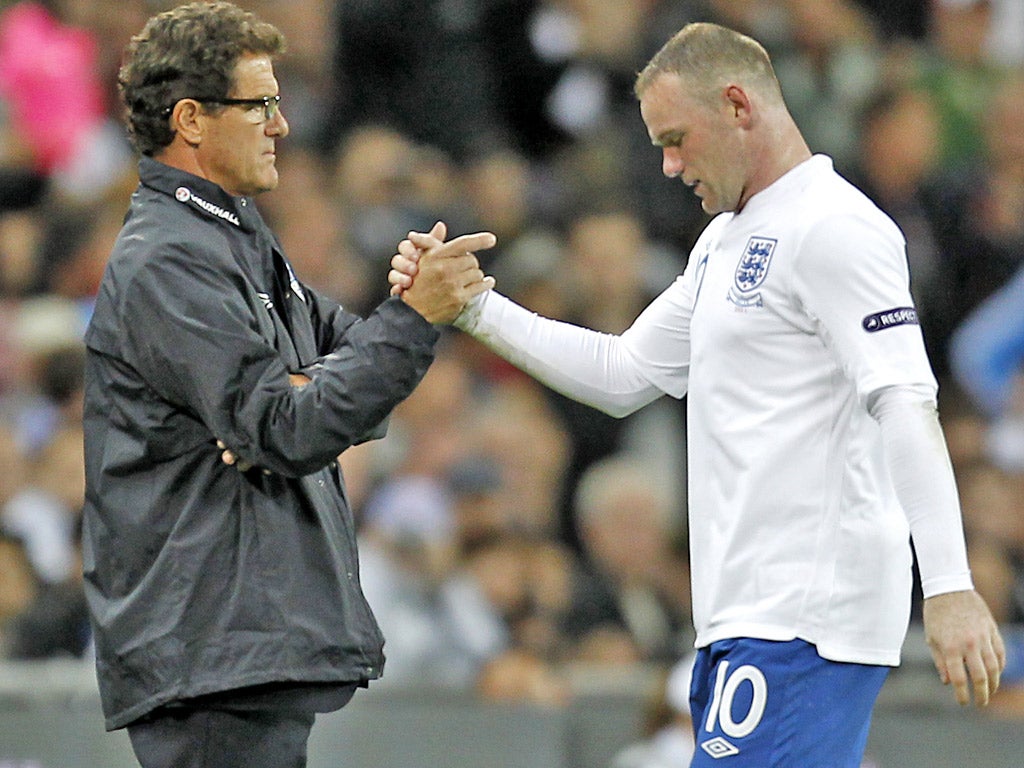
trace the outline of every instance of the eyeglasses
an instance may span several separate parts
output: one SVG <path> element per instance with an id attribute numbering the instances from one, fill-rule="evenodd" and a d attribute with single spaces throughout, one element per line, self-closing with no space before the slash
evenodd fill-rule
<path id="1" fill-rule="evenodd" d="M 276 95 L 250 99 L 234 99 L 230 98 L 212 99 L 196 99 L 202 103 L 207 103 L 232 106 L 242 106 L 252 109 L 261 107 L 263 111 L 263 121 L 267 122 L 273 119 L 278 113 L 280 107 L 281 95 Z"/>
<path id="2" fill-rule="evenodd" d="M 229 106 L 243 106 L 249 109 L 262 108 L 263 116 L 262 122 L 269 122 L 279 113 L 281 95 L 276 95 L 250 99 L 214 98 L 195 98 L 194 100 L 204 104 L 215 104 Z M 163 116 L 168 116 L 173 112 L 173 107 L 168 107 L 163 110 Z"/>

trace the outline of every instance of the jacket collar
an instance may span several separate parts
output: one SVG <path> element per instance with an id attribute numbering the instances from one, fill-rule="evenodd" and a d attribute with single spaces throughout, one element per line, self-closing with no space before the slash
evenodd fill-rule
<path id="1" fill-rule="evenodd" d="M 257 228 L 260 218 L 252 198 L 246 197 L 233 197 L 217 184 L 144 155 L 139 162 L 139 179 L 142 184 L 175 199 L 178 203 L 190 207 L 210 219 L 251 232 Z"/>

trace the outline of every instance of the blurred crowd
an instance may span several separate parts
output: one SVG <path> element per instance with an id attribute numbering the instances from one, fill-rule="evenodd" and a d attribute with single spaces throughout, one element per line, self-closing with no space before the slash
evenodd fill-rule
<path id="1" fill-rule="evenodd" d="M 1014 0 L 238 0 L 286 33 L 290 52 L 275 66 L 292 135 L 277 148 L 282 185 L 259 201 L 302 280 L 364 315 L 387 295 L 386 268 L 400 238 L 444 219 L 451 232 L 493 230 L 500 246 L 481 256 L 501 291 L 540 313 L 617 333 L 681 270 L 706 217 L 685 185 L 662 177 L 659 154 L 646 135 L 631 88 L 634 75 L 669 36 L 688 21 L 714 20 L 752 34 L 769 48 L 791 109 L 813 150 L 828 155 L 905 230 L 915 300 L 940 384 L 940 409 L 960 485 L 975 581 L 1012 641 L 1006 689 L 994 709 L 1024 717 L 1024 443 L 1024 4 Z M 612 419 L 543 388 L 452 330 L 422 384 L 393 416 L 387 438 L 349 450 L 340 459 L 361 524 L 362 582 L 387 637 L 387 672 L 380 684 L 473 687 L 485 697 L 561 704 L 572 694 L 573 669 L 622 670 L 641 664 L 668 667 L 690 649 L 683 405 L 667 397 L 623 421 Z M 82 497 L 81 338 L 100 276 L 136 180 L 136 161 L 122 125 L 115 80 L 122 48 L 151 14 L 174 4 L 152 0 L 26 0 L 0 3 L 0 504 L 0 653 L 4 658 L 89 657 L 89 633 L 82 596 L 77 533 Z"/>

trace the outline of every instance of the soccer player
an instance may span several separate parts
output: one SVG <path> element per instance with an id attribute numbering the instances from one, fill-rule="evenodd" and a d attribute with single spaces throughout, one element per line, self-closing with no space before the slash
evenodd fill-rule
<path id="1" fill-rule="evenodd" d="M 684 27 L 656 54 L 635 81 L 641 114 L 653 144 L 661 149 L 664 174 L 691 186 L 713 218 L 693 248 L 686 270 L 619 337 L 540 318 L 492 290 L 474 299 L 455 324 L 552 388 L 614 415 L 626 415 L 664 394 L 688 398 L 689 513 L 693 600 L 698 653 L 690 696 L 698 746 L 692 766 L 854 768 L 860 764 L 874 702 L 889 669 L 897 664 L 910 614 L 912 535 L 922 577 L 926 634 L 942 681 L 953 685 L 958 702 L 986 704 L 1006 663 L 1002 639 L 986 605 L 972 587 L 954 478 L 936 412 L 936 388 L 910 296 L 904 238 L 894 223 L 834 170 L 830 158 L 811 153 L 787 109 L 766 50 L 754 40 L 718 25 L 699 23 Z M 396 293 L 409 289 L 441 239 L 414 232 L 399 247 L 389 278 Z"/>

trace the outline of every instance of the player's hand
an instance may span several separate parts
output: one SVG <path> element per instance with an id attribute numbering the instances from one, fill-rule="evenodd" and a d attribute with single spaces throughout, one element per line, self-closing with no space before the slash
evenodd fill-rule
<path id="1" fill-rule="evenodd" d="M 925 635 L 941 680 L 944 684 L 953 686 L 957 701 L 962 705 L 970 704 L 972 684 L 975 704 L 980 707 L 988 704 L 991 695 L 998 689 L 1001 674 L 1006 664 L 1005 647 L 997 625 L 983 599 L 973 590 L 938 595 L 925 600 L 923 609 Z"/>
<path id="2" fill-rule="evenodd" d="M 473 234 L 464 234 L 445 243 L 441 239 L 447 231 L 442 222 L 437 222 L 429 232 L 410 232 L 408 239 L 399 244 L 398 253 L 391 262 L 398 265 L 390 271 L 389 276 L 403 274 L 398 267 L 415 268 L 415 274 L 406 274 L 409 284 L 404 286 L 398 283 L 402 300 L 418 311 L 431 324 L 452 324 L 473 297 L 495 287 L 494 279 L 484 275 L 474 252 L 496 247 L 498 240 L 492 232 L 477 232 Z M 414 250 L 419 252 L 419 258 L 414 257 Z"/>
<path id="3" fill-rule="evenodd" d="M 253 467 L 252 463 L 240 459 L 235 452 L 230 449 L 222 440 L 218 439 L 216 442 L 217 447 L 221 450 L 221 458 L 224 464 L 230 466 L 234 466 L 241 472 L 247 472 Z M 293 387 L 300 388 L 311 382 L 309 377 L 300 373 L 289 373 L 289 382 Z M 263 475 L 269 475 L 272 473 L 267 469 L 262 469 Z"/>
<path id="4" fill-rule="evenodd" d="M 418 271 L 418 263 L 422 252 L 414 245 L 410 239 L 406 238 L 399 243 L 396 255 L 392 257 L 391 264 L 392 268 L 389 272 L 388 279 L 390 286 L 390 295 L 394 296 L 399 295 L 406 289 L 412 286 L 415 277 Z M 441 242 L 445 239 L 447 232 L 446 225 L 439 221 L 434 226 L 428 234 L 437 241 Z"/>
<path id="5" fill-rule="evenodd" d="M 393 259 L 393 268 L 389 274 L 392 290 L 430 322 L 444 324 L 453 322 L 473 297 L 494 287 L 494 279 L 484 275 L 475 256 L 476 251 L 493 247 L 497 241 L 493 233 L 483 232 L 459 236 L 445 243 L 438 236 L 446 233 L 443 223 L 439 223 L 428 233 L 411 232 L 408 238 L 399 245 L 399 252 Z"/>

